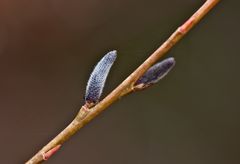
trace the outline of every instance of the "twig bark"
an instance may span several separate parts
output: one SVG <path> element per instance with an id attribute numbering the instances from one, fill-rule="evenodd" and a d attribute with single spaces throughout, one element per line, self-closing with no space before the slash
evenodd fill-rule
<path id="1" fill-rule="evenodd" d="M 81 128 L 94 118 L 118 99 L 127 94 L 131 92 L 135 91 L 134 84 L 148 69 L 168 51 L 195 25 L 217 4 L 221 0 L 207 0 L 190 18 L 171 35 L 152 55 L 147 59 L 128 77 L 115 89 L 105 98 L 101 101 L 95 106 L 93 107 L 89 104 L 85 104 L 81 109 L 73 121 L 59 134 L 28 161 L 26 164 L 34 164 L 42 162 L 46 160 L 52 156 L 60 147 L 63 143 L 67 140 Z"/>

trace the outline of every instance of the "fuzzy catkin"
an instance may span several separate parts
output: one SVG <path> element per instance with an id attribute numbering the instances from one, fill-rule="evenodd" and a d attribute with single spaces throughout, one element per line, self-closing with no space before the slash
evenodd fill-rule
<path id="1" fill-rule="evenodd" d="M 89 103 L 94 103 L 98 102 L 102 93 L 107 77 L 111 68 L 113 64 L 116 59 L 117 55 L 117 51 L 114 50 L 106 54 L 98 63 L 91 74 L 87 84 L 85 96 L 85 101 Z"/>
<path id="2" fill-rule="evenodd" d="M 141 78 L 139 78 L 135 84 L 135 86 L 141 84 L 143 84 L 147 86 L 157 83 L 160 80 L 167 75 L 170 70 L 174 67 L 175 63 L 175 59 L 172 57 L 170 57 L 156 64 L 149 68 Z"/>

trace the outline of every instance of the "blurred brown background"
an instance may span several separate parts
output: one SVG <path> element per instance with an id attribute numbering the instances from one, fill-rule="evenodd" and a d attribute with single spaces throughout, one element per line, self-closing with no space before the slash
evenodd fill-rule
<path id="1" fill-rule="evenodd" d="M 141 63 L 183 22 L 202 4 L 205 0 L 175 0 L 171 1 L 155 0 L 92 0 L 88 1 L 70 0 L 43 0 L 39 1 L 21 0 L 1 0 L 0 5 L 0 114 L 0 126 L 1 130 L 0 141 L 0 163 L 12 164 L 25 162 L 69 123 L 73 118 L 82 104 L 86 83 L 90 73 L 97 61 L 107 52 L 114 49 L 118 50 L 118 59 L 111 72 L 105 89 L 104 96 L 108 93 L 126 77 Z M 149 89 L 126 97 L 114 104 L 105 112 L 84 128 L 66 143 L 58 153 L 47 162 L 54 164 L 79 163 L 98 164 L 214 164 L 240 163 L 240 128 L 239 111 L 240 107 L 239 96 L 240 71 L 239 37 L 240 21 L 239 7 L 240 1 L 234 1 L 223 1 L 195 28 L 176 46 L 170 51 L 168 56 L 174 56 L 178 62 L 175 68 L 162 82 Z"/>

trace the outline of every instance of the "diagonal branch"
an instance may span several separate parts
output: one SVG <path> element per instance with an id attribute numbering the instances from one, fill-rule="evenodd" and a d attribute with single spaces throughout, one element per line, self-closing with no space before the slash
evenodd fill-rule
<path id="1" fill-rule="evenodd" d="M 94 118 L 113 103 L 124 95 L 134 91 L 134 84 L 147 70 L 167 52 L 184 36 L 189 32 L 191 28 L 195 25 L 215 6 L 220 0 L 207 0 L 190 18 L 171 35 L 152 55 L 147 59 L 128 77 L 115 89 L 105 98 L 101 101 L 95 106 L 93 107 L 89 104 L 85 104 L 81 109 L 73 121 L 59 134 L 51 141 L 36 154 L 25 164 L 34 164 L 42 162 L 46 160 L 52 156 L 60 147 L 63 143 L 67 140 L 81 128 Z"/>

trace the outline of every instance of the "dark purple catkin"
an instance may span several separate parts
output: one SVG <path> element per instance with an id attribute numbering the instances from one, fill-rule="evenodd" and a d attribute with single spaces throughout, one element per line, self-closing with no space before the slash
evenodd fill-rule
<path id="1" fill-rule="evenodd" d="M 135 84 L 135 86 L 142 84 L 144 88 L 156 83 L 168 74 L 169 71 L 174 67 L 175 63 L 175 61 L 173 57 L 170 57 L 154 65 L 150 68 L 148 70 Z"/>
<path id="2" fill-rule="evenodd" d="M 114 50 L 106 54 L 98 63 L 91 74 L 87 84 L 85 96 L 85 101 L 88 103 L 95 103 L 99 101 L 101 95 L 108 75 L 111 67 L 116 59 L 117 55 L 117 51 Z"/>

